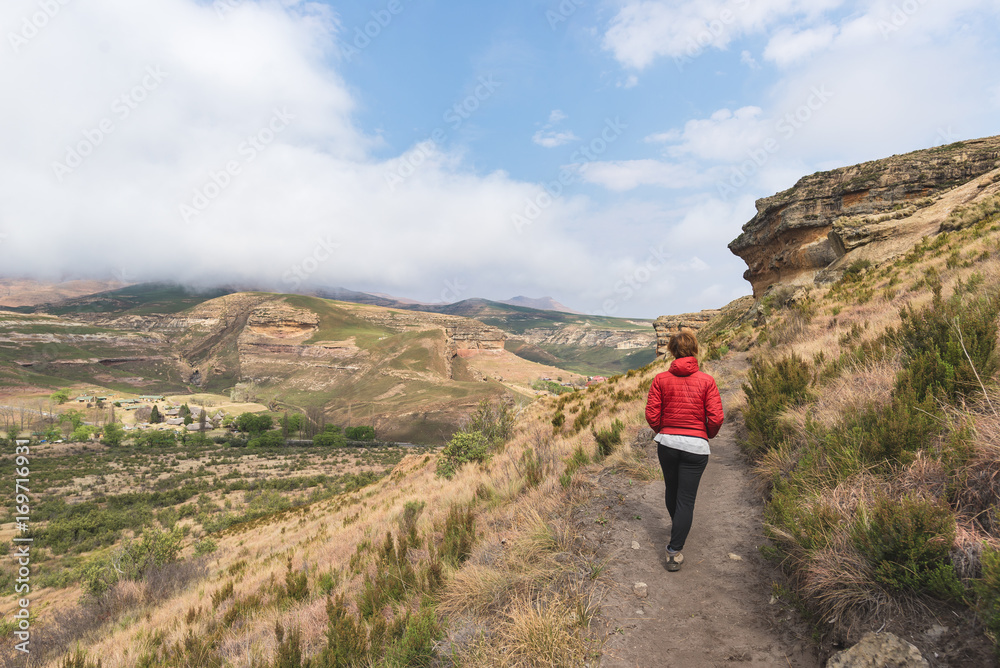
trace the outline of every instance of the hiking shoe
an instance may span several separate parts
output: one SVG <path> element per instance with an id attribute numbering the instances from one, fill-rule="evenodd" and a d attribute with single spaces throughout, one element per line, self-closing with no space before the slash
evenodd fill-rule
<path id="1" fill-rule="evenodd" d="M 684 559 L 682 553 L 678 552 L 671 552 L 667 549 L 667 556 L 666 571 L 675 572 L 680 570 Z"/>

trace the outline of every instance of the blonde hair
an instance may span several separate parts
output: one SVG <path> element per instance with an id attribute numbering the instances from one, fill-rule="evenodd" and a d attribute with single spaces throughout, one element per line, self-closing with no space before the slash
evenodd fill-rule
<path id="1" fill-rule="evenodd" d="M 697 338 L 692 330 L 686 328 L 681 330 L 671 337 L 668 343 L 668 349 L 674 358 L 691 357 L 697 357 L 699 348 Z"/>

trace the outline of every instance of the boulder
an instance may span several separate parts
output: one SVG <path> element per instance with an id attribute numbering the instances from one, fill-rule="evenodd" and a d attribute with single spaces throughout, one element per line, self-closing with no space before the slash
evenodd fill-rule
<path id="1" fill-rule="evenodd" d="M 919 650 L 911 644 L 888 632 L 878 634 L 870 632 L 863 636 L 860 642 L 848 649 L 840 652 L 831 657 L 826 664 L 826 668 L 929 668 L 929 664 L 922 656 Z"/>
<path id="2" fill-rule="evenodd" d="M 872 161 L 803 177 L 790 189 L 756 201 L 757 215 L 743 226 L 742 234 L 728 245 L 730 250 L 744 260 L 749 267 L 743 276 L 752 284 L 754 296 L 758 298 L 773 284 L 800 285 L 812 284 L 815 274 L 836 262 L 847 253 L 862 246 L 883 244 L 901 234 L 918 238 L 930 230 L 937 231 L 950 209 L 938 212 L 940 220 L 930 221 L 922 213 L 943 195 L 1000 168 L 1000 135 L 953 144 Z"/>

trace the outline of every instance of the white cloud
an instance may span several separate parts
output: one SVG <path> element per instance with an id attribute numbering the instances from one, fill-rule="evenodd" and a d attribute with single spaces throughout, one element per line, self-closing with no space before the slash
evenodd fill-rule
<path id="1" fill-rule="evenodd" d="M 533 135 L 532 140 L 534 143 L 545 148 L 555 148 L 574 141 L 579 141 L 579 138 L 571 131 L 556 131 L 554 128 L 569 117 L 567 114 L 557 108 L 556 110 L 551 111 L 547 123 Z"/>
<path id="2" fill-rule="evenodd" d="M 560 122 L 568 118 L 568 115 L 559 109 L 555 109 L 550 113 L 548 123 L 551 124 L 555 124 Z"/>
<path id="3" fill-rule="evenodd" d="M 749 69 L 755 70 L 760 69 L 760 66 L 749 50 L 743 50 L 741 53 L 741 62 L 751 68 Z"/>
<path id="4" fill-rule="evenodd" d="M 802 60 L 814 53 L 830 46 L 838 32 L 837 27 L 829 24 L 822 26 L 799 31 L 789 28 L 784 28 L 780 30 L 772 37 L 764 51 L 764 58 L 776 63 L 779 67 L 786 67 Z"/>
<path id="5" fill-rule="evenodd" d="M 667 188 L 679 189 L 697 187 L 707 183 L 707 176 L 700 174 L 690 165 L 675 164 L 649 159 L 595 162 L 587 164 L 585 169 L 581 171 L 584 180 L 589 183 L 600 185 L 612 191 L 627 191 L 643 185 L 652 185 Z"/>
<path id="6" fill-rule="evenodd" d="M 0 58 L 0 88 L 19 91 L 0 108 L 0 229 L 3 238 L 3 274 L 54 278 L 124 272 L 135 280 L 175 279 L 200 283 L 223 282 L 286 289 L 336 285 L 437 299 L 440 279 L 474 275 L 485 292 L 491 279 L 510 286 L 512 276 L 524 277 L 516 289 L 527 292 L 580 291 L 567 278 L 576 266 L 597 265 L 595 252 L 566 231 L 579 212 L 580 202 L 568 195 L 554 201 L 519 235 L 511 220 L 539 190 L 536 184 L 519 182 L 500 172 L 479 176 L 455 154 L 428 143 L 415 146 L 399 157 L 384 161 L 371 157 L 377 141 L 354 126 L 356 100 L 335 69 L 337 25 L 320 5 L 244 2 L 221 20 L 210 4 L 184 0 L 148 0 L 142 3 L 96 0 L 68 5 L 19 51 Z M 38 9 L 33 0 L 2 5 L 0 23 L 14 27 Z M 385 177 L 406 172 L 392 191 Z M 57 175 L 52 164 L 68 162 L 71 166 Z"/>
<path id="7" fill-rule="evenodd" d="M 769 26 L 793 16 L 811 17 L 842 4 L 843 0 L 689 0 L 678 2 L 674 0 L 625 0 L 605 33 L 603 44 L 622 65 L 641 70 L 660 57 L 669 57 L 679 60 L 697 58 L 705 49 L 726 49 L 733 40 L 745 35 L 760 32 Z"/>
<path id="8" fill-rule="evenodd" d="M 748 148 L 761 144 L 772 130 L 771 122 L 764 119 L 762 108 L 754 106 L 747 106 L 735 110 L 723 109 L 717 111 L 706 119 L 694 119 L 687 122 L 682 130 L 664 134 L 663 138 L 674 137 L 677 143 L 667 149 L 669 154 L 674 156 L 689 155 L 699 159 L 717 161 L 731 161 L 744 157 Z"/>
<path id="9" fill-rule="evenodd" d="M 571 131 L 559 132 L 548 130 L 539 130 L 533 135 L 532 140 L 534 143 L 546 148 L 554 148 L 575 141 L 579 141 L 579 138 Z"/>

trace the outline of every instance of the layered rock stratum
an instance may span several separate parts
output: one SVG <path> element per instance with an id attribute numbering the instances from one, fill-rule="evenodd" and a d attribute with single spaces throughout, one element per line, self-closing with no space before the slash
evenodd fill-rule
<path id="1" fill-rule="evenodd" d="M 1000 188 L 1000 135 L 928 149 L 813 174 L 800 179 L 793 188 L 756 201 L 757 215 L 743 226 L 742 234 L 728 246 L 749 265 L 744 277 L 751 283 L 755 298 L 775 284 L 804 285 L 835 278 L 848 261 L 863 259 L 880 263 L 905 252 L 924 236 L 938 232 L 954 208 L 995 196 Z"/>

